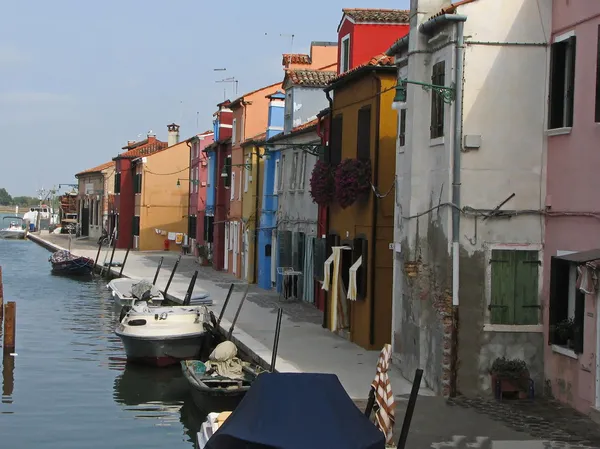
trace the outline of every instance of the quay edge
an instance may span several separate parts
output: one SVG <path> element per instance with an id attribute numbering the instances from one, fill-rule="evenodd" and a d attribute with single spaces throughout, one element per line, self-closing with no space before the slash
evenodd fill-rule
<path id="1" fill-rule="evenodd" d="M 231 340 L 237 347 L 241 351 L 245 354 L 255 363 L 265 369 L 270 369 L 271 354 L 271 350 L 263 344 L 249 335 L 238 327 L 236 327 L 232 335 Z M 33 242 L 53 253 L 62 250 L 67 249 L 48 241 L 36 234 L 28 233 L 27 238 Z M 277 356 L 277 372 L 302 372 L 297 367 L 290 362 Z M 221 322 L 220 329 L 225 335 L 228 333 L 232 323 L 223 317 Z M 167 293 L 167 299 L 177 303 L 183 303 L 183 298 Z M 112 276 L 117 277 L 120 267 L 115 268 L 111 267 L 110 270 Z M 95 269 L 99 269 L 102 265 L 96 264 Z M 129 277 L 124 272 L 122 277 Z"/>

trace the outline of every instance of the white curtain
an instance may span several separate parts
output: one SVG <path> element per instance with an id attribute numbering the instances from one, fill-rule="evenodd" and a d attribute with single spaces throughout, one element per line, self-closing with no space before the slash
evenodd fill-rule
<path id="1" fill-rule="evenodd" d="M 313 258 L 314 252 L 313 247 L 315 240 L 315 236 L 307 236 L 305 240 L 305 251 L 303 273 L 303 297 L 305 302 L 314 303 L 314 281 L 313 276 L 314 256 Z"/>

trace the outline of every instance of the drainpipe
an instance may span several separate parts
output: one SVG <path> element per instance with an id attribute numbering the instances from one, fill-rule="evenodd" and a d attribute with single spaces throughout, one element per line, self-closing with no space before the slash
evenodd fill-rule
<path id="1" fill-rule="evenodd" d="M 375 345 L 375 278 L 376 256 L 376 231 L 377 225 L 378 199 L 374 194 L 372 198 L 373 203 L 372 212 L 371 253 L 367 263 L 371 264 L 370 274 L 370 278 L 368 282 L 370 286 L 370 290 L 369 294 L 370 298 L 369 336 L 371 346 Z M 380 121 L 381 95 L 377 95 L 376 99 L 375 136 L 374 161 L 372 168 L 373 172 L 372 177 L 374 186 L 378 186 L 379 151 L 380 131 Z M 375 72 L 372 73 L 376 86 L 375 92 L 382 92 L 382 82 Z"/>
<path id="2" fill-rule="evenodd" d="M 325 90 L 325 94 L 329 104 L 329 135 L 326 143 L 325 152 L 325 160 L 330 162 L 330 145 L 333 128 L 333 113 L 334 115 L 333 101 L 329 90 Z M 324 291 L 325 298 L 323 306 L 323 318 L 322 327 L 328 329 L 328 318 L 329 312 L 328 301 L 329 293 Z M 328 228 L 329 216 L 329 206 L 326 206 L 325 219 L 325 230 L 326 232 Z M 327 235 L 325 232 L 325 234 L 327 239 Z M 326 246 L 327 249 L 327 243 Z"/>
<path id="3" fill-rule="evenodd" d="M 444 14 L 422 23 L 419 28 L 422 33 L 430 35 L 440 26 L 453 22 L 456 26 L 455 58 L 456 62 L 455 74 L 454 125 L 454 136 L 452 148 L 452 159 L 453 163 L 452 178 L 452 262 L 453 266 L 452 273 L 452 330 L 451 361 L 450 396 L 455 396 L 457 391 L 458 347 L 459 305 L 459 276 L 460 236 L 459 232 L 460 224 L 461 156 L 463 97 L 463 77 L 464 67 L 463 63 L 464 51 L 464 23 L 467 19 L 466 15 Z"/>
<path id="4" fill-rule="evenodd" d="M 190 179 L 192 178 L 191 174 L 192 170 L 192 146 L 189 138 L 187 141 L 186 139 L 186 144 L 188 147 L 190 156 L 189 161 L 189 166 L 188 175 Z M 189 223 L 190 223 L 191 209 L 191 188 L 188 194 L 188 212 L 187 217 L 188 231 L 188 239 L 190 238 L 189 234 L 190 230 Z M 194 254 L 195 249 L 192 248 L 192 254 Z M 192 184 L 188 181 L 188 185 Z M 188 242 L 189 246 L 190 242 Z M 197 228 L 197 223 L 196 226 Z"/>
<path id="5" fill-rule="evenodd" d="M 255 218 L 254 241 L 254 261 L 253 274 L 255 283 L 258 283 L 259 248 L 260 249 L 258 242 L 259 240 L 260 217 L 259 204 L 260 182 L 260 151 L 259 147 L 255 146 L 256 153 L 257 159 L 256 186 L 255 203 Z M 267 151 L 265 146 L 265 158 L 266 156 L 266 151 Z"/>

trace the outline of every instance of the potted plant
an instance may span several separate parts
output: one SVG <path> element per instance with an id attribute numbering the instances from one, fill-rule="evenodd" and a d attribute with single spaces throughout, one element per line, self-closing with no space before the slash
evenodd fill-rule
<path id="1" fill-rule="evenodd" d="M 504 393 L 511 393 L 521 399 L 529 397 L 529 390 L 530 378 L 528 369 L 526 364 L 523 360 L 517 359 L 509 359 L 502 357 L 496 359 L 493 363 L 490 372 L 492 384 L 495 393 L 496 399 L 502 399 Z"/>
<path id="2" fill-rule="evenodd" d="M 335 170 L 330 164 L 321 160 L 318 160 L 315 165 L 311 174 L 310 185 L 310 194 L 314 202 L 320 206 L 324 206 L 331 203 L 333 201 L 335 193 L 335 181 L 334 176 Z"/>
<path id="3" fill-rule="evenodd" d="M 335 194 L 338 204 L 344 209 L 348 207 L 358 200 L 367 197 L 371 189 L 371 165 L 370 160 L 349 159 L 345 159 L 337 167 L 335 173 Z"/>
<path id="4" fill-rule="evenodd" d="M 200 265 L 205 266 L 209 264 L 209 253 L 208 249 L 205 245 L 199 244 L 198 245 L 198 260 L 200 264 Z"/>
<path id="5" fill-rule="evenodd" d="M 567 318 L 557 323 L 555 327 L 556 332 L 558 337 L 561 344 L 566 345 L 570 348 L 573 349 L 574 329 L 574 322 L 572 318 Z"/>

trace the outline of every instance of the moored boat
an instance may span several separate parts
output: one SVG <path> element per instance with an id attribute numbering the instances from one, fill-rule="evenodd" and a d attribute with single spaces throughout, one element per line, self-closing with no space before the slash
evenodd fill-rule
<path id="1" fill-rule="evenodd" d="M 92 273 L 94 266 L 94 261 L 88 257 L 77 256 L 66 250 L 60 250 L 53 253 L 49 259 L 52 267 L 52 273 L 64 275 L 88 275 Z"/>
<path id="2" fill-rule="evenodd" d="M 0 238 L 7 239 L 25 239 L 26 232 L 22 225 L 22 218 L 15 216 L 4 216 L 3 219 L 3 223 L 7 220 L 11 220 L 8 227 L 0 229 Z"/>
<path id="3" fill-rule="evenodd" d="M 131 306 L 126 312 L 115 330 L 116 335 L 122 340 L 128 361 L 159 366 L 168 366 L 183 360 L 196 358 L 200 354 L 205 334 L 204 324 L 208 317 L 208 309 L 204 306 L 191 306 L 150 307 L 146 301 L 139 301 Z"/>
<path id="4" fill-rule="evenodd" d="M 163 293 L 155 286 L 144 280 L 139 280 L 128 278 L 118 278 L 111 280 L 106 286 L 111 290 L 112 296 L 116 304 L 120 306 L 131 305 L 133 301 L 145 299 L 148 302 L 161 304 L 164 299 Z M 140 287 L 147 288 L 148 296 L 145 298 L 136 295 Z"/>

